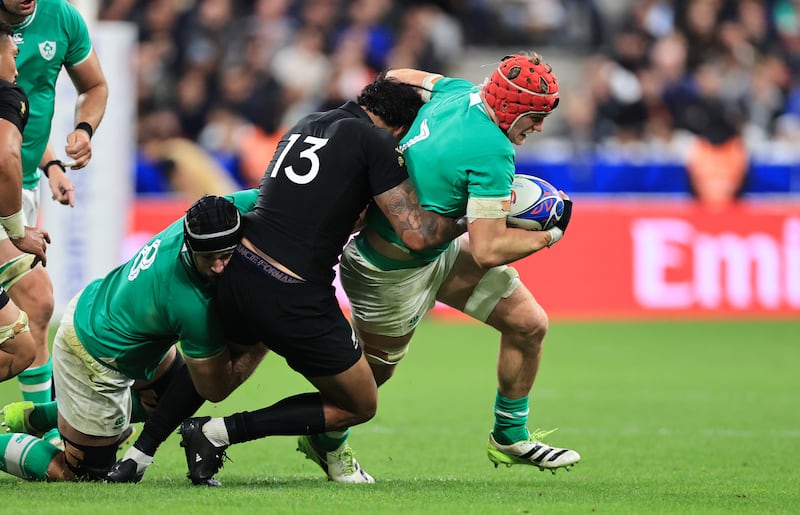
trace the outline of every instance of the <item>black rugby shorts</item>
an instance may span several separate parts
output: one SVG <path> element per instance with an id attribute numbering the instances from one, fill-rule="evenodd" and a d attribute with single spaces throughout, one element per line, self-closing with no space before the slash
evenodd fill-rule
<path id="1" fill-rule="evenodd" d="M 290 367 L 308 378 L 334 375 L 346 371 L 358 361 L 362 353 L 353 336 L 353 330 L 341 310 L 332 285 L 311 284 L 306 282 L 287 283 L 258 267 L 235 252 L 220 280 L 217 304 L 227 336 L 233 341 L 241 344 L 250 345 L 262 342 L 273 351 L 285 358 Z"/>

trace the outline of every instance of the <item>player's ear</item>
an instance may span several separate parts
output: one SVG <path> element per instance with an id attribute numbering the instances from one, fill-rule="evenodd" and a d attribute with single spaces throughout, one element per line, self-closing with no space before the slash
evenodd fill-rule
<path id="1" fill-rule="evenodd" d="M 393 128 L 391 131 L 392 133 L 398 141 L 402 139 L 405 135 L 409 129 L 411 127 L 405 126 L 399 126 L 401 127 Z"/>
<path id="2" fill-rule="evenodd" d="M 397 140 L 398 141 L 399 141 L 405 137 L 405 136 L 411 128 L 411 126 L 409 125 L 401 125 L 401 126 L 394 130 L 392 133 Z"/>

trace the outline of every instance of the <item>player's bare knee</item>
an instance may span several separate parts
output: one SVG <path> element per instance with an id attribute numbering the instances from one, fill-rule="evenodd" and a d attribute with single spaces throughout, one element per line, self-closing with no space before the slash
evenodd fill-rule
<path id="1" fill-rule="evenodd" d="M 26 305 L 26 309 L 29 314 L 31 324 L 41 328 L 49 328 L 50 322 L 52 318 L 54 310 L 54 302 L 52 296 L 43 295 L 43 296 L 27 300 Z"/>
<path id="2" fill-rule="evenodd" d="M 357 404 L 346 407 L 326 408 L 325 419 L 327 430 L 337 429 L 341 429 L 365 423 L 372 419 L 375 415 L 377 411 L 377 402 L 371 403 L 362 402 Z"/>
<path id="3" fill-rule="evenodd" d="M 375 402 L 366 404 L 362 406 L 357 414 L 357 418 L 359 419 L 357 423 L 363 423 L 373 419 L 377 412 L 377 398 Z"/>
<path id="4" fill-rule="evenodd" d="M 355 399 L 349 410 L 348 410 L 351 414 L 353 425 L 366 422 L 372 419 L 375 415 L 377 411 L 377 394 L 373 395 L 365 395 Z"/>
<path id="5" fill-rule="evenodd" d="M 53 316 L 54 310 L 55 305 L 53 296 L 44 296 L 39 302 L 39 311 L 40 315 L 45 321 L 48 325 Z"/>
<path id="6" fill-rule="evenodd" d="M 515 319 L 512 323 L 513 330 L 519 334 L 524 336 L 528 339 L 537 340 L 541 341 L 547 333 L 549 326 L 549 317 L 543 308 L 539 305 L 535 303 L 530 309 L 526 310 L 526 314 Z"/>

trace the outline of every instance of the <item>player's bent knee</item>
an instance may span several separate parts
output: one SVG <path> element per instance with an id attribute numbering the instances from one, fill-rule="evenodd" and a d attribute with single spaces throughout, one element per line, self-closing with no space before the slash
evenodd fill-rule
<path id="1" fill-rule="evenodd" d="M 506 329 L 502 331 L 504 334 L 515 333 L 524 336 L 527 340 L 541 341 L 545 336 L 549 327 L 549 319 L 547 313 L 539 304 L 532 302 L 531 307 L 524 310 L 512 319 L 507 321 Z"/>
<path id="2" fill-rule="evenodd" d="M 363 423 L 367 422 L 372 419 L 376 415 L 377 411 L 377 402 L 362 406 L 355 415 L 357 420 L 354 425 Z"/>
<path id="3" fill-rule="evenodd" d="M 118 443 L 104 446 L 89 446 L 77 444 L 70 441 L 62 436 L 65 446 L 65 461 L 67 466 L 78 480 L 95 481 L 104 480 L 109 469 L 116 462 L 116 456 L 119 445 Z"/>
<path id="4" fill-rule="evenodd" d="M 367 394 L 351 400 L 348 410 L 353 415 L 355 424 L 367 422 L 372 419 L 377 412 L 378 401 L 377 390 L 374 395 Z"/>
<path id="5" fill-rule="evenodd" d="M 20 272 L 15 272 L 16 268 L 9 269 L 0 277 L 4 286 L 18 305 L 25 308 L 31 318 L 31 323 L 48 325 L 53 314 L 55 303 L 53 292 L 52 283 L 47 272 L 39 266 L 30 270 L 30 262 L 32 262 L 32 255 L 30 260 L 19 261 L 26 264 L 27 269 Z M 15 275 L 7 276 L 6 273 Z M 20 264 L 15 261 L 15 265 Z"/>
<path id="6" fill-rule="evenodd" d="M 372 419 L 377 414 L 377 396 L 367 395 L 356 399 L 352 399 L 348 406 L 344 408 L 349 414 L 348 416 L 352 425 L 364 423 Z"/>
<path id="7" fill-rule="evenodd" d="M 49 327 L 54 311 L 54 298 L 50 295 L 33 295 L 24 299 L 26 309 L 29 313 L 30 317 L 30 324 L 39 325 L 43 327 Z"/>
<path id="8" fill-rule="evenodd" d="M 475 286 L 465 305 L 464 313 L 482 322 L 486 321 L 501 299 L 508 298 L 521 284 L 518 272 L 512 267 L 503 265 L 489 269 Z"/>

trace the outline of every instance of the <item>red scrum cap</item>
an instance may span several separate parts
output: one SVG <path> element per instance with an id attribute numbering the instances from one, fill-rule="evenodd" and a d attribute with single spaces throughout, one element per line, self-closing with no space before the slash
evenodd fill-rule
<path id="1" fill-rule="evenodd" d="M 495 113 L 500 128 L 508 132 L 521 117 L 528 115 L 546 116 L 557 107 L 559 100 L 559 88 L 557 80 L 550 65 L 543 62 L 542 57 L 535 53 L 529 56 L 516 54 L 504 57 L 498 67 L 484 85 L 484 92 L 487 104 Z"/>

